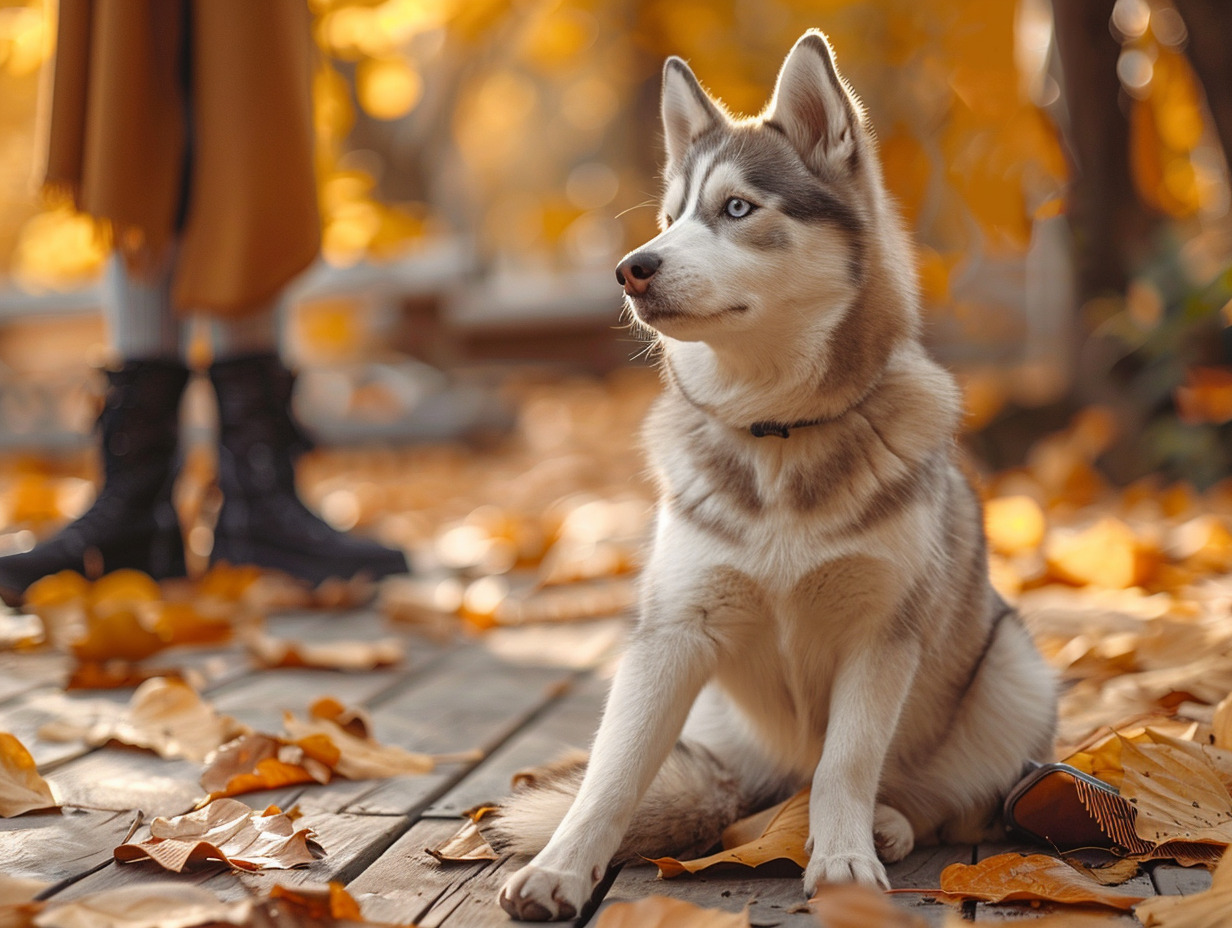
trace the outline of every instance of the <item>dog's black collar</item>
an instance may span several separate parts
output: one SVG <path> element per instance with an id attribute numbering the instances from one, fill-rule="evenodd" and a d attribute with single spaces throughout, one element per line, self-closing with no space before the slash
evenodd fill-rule
<path id="1" fill-rule="evenodd" d="M 749 432 L 756 438 L 761 438 L 772 435 L 785 439 L 789 437 L 791 430 L 822 424 L 833 420 L 827 418 L 819 418 L 810 420 L 802 420 L 787 424 L 768 420 L 753 423 L 749 428 Z"/>

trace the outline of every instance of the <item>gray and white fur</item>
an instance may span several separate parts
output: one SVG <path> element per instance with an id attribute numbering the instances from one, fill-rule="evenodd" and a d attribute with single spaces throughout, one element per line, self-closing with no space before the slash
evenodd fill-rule
<path id="1" fill-rule="evenodd" d="M 952 378 L 922 348 L 913 253 L 882 181 L 874 140 L 861 105 L 839 74 L 825 36 L 812 30 L 797 42 L 782 67 L 771 102 L 759 117 L 737 120 L 706 94 L 682 59 L 667 60 L 661 100 L 667 165 L 660 234 L 621 261 L 617 274 L 634 317 L 657 339 L 666 389 L 648 416 L 645 439 L 661 492 L 653 543 L 641 581 L 640 618 L 613 685 L 587 766 L 576 761 L 517 792 L 492 825 L 496 844 L 537 856 L 504 884 L 499 902 L 515 918 L 568 919 L 582 909 L 611 860 L 701 849 L 737 816 L 810 787 L 807 893 L 830 881 L 887 885 L 884 863 L 902 859 L 917 842 L 980 840 L 995 823 L 1000 800 L 1030 760 L 1048 759 L 1055 723 L 1055 681 L 1016 614 L 989 585 L 980 503 L 956 461 L 961 398 Z"/>

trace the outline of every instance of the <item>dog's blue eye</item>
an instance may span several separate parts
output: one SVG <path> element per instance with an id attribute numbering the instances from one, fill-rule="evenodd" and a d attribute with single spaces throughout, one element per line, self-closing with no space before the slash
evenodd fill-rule
<path id="1" fill-rule="evenodd" d="M 742 218 L 748 216 L 753 210 L 753 205 L 744 199 L 733 197 L 726 201 L 725 207 L 725 211 L 727 215 L 733 218 Z"/>

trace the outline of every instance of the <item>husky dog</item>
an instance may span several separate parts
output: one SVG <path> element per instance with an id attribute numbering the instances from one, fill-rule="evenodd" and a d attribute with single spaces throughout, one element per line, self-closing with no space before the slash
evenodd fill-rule
<path id="1" fill-rule="evenodd" d="M 649 415 L 645 434 L 661 492 L 652 551 L 643 575 L 639 622 L 615 679 L 588 763 L 546 773 L 518 794 L 495 822 L 494 845 L 538 855 L 504 884 L 499 903 L 515 918 L 569 919 L 582 909 L 611 861 L 706 847 L 734 818 L 809 786 L 807 893 L 836 880 L 887 886 L 886 863 L 900 860 L 920 841 L 977 841 L 995 825 L 1000 800 L 1031 759 L 1048 760 L 1055 723 L 1055 682 L 1016 614 L 989 585 L 980 504 L 955 460 L 961 401 L 953 379 L 922 349 L 912 251 L 883 185 L 874 139 L 860 103 L 837 72 L 827 39 L 812 30 L 797 42 L 782 67 L 771 102 L 758 118 L 734 119 L 703 90 L 685 62 L 673 56 L 665 65 L 661 105 L 667 161 L 660 234 L 621 261 L 616 273 L 637 320 L 657 333 L 666 388 Z"/>

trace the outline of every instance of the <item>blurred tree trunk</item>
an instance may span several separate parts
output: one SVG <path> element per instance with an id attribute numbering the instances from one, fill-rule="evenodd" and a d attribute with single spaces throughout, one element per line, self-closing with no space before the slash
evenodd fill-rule
<path id="1" fill-rule="evenodd" d="M 1158 217 L 1142 203 L 1135 190 L 1129 160 L 1129 121 L 1116 68 L 1121 46 L 1110 30 L 1110 17 L 1116 0 L 1053 0 L 1054 26 L 1063 75 L 1064 96 L 1068 119 L 1066 134 L 1073 171 L 1070 193 L 1070 215 L 1076 250 L 1076 282 L 1079 307 L 1098 294 L 1124 293 L 1138 250 L 1147 243 Z"/>

